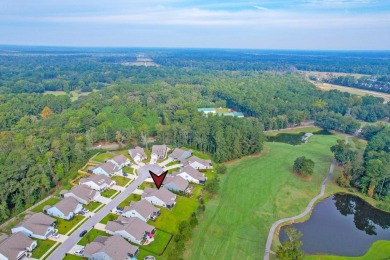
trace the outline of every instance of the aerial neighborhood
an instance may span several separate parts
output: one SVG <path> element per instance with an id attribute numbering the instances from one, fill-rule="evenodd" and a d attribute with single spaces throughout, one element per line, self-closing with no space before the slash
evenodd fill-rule
<path id="1" fill-rule="evenodd" d="M 162 209 L 171 211 L 178 202 L 178 196 L 190 196 L 194 184 L 204 185 L 208 178 L 200 170 L 207 170 L 213 167 L 210 160 L 205 160 L 193 155 L 193 151 L 180 148 L 170 148 L 166 145 L 152 145 L 149 159 L 143 147 L 137 146 L 128 150 L 128 155 L 120 154 L 104 160 L 100 163 L 85 167 L 85 174 L 76 180 L 71 187 L 63 190 L 53 199 L 53 203 L 42 206 L 40 211 L 29 215 L 21 222 L 11 230 L 12 234 L 5 237 L 0 237 L 0 259 L 21 259 L 25 257 L 34 258 L 34 253 L 43 241 L 50 241 L 59 245 L 68 239 L 75 230 L 80 229 L 83 223 L 112 201 L 127 188 L 139 175 L 148 176 L 146 180 L 133 191 L 131 195 L 139 199 L 125 201 L 121 202 L 122 208 L 118 205 L 107 215 L 109 219 L 96 224 L 91 231 L 98 230 L 104 234 L 90 238 L 86 230 L 80 233 L 79 240 L 88 239 L 85 243 L 76 244 L 67 254 L 72 254 L 90 259 L 144 259 L 137 257 L 141 246 L 146 246 L 159 239 L 157 235 L 162 231 L 152 225 L 163 214 Z M 149 173 L 150 171 L 158 175 L 165 171 L 169 171 L 160 189 L 155 187 Z M 79 218 L 83 219 L 78 224 L 70 224 Z M 120 185 L 123 179 L 127 179 L 127 184 Z M 52 252 L 46 252 L 44 256 L 47 257 Z M 64 226 L 69 227 L 65 232 Z M 18 245 L 11 247 L 12 243 Z"/>

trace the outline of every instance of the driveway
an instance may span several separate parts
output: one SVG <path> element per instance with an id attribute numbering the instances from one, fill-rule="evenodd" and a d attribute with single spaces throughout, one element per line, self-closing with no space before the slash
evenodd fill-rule
<path id="1" fill-rule="evenodd" d="M 75 245 L 75 247 L 74 245 L 68 253 L 73 254 L 74 254 L 75 251 L 78 251 L 84 249 L 84 246 L 79 245 Z"/>
<path id="2" fill-rule="evenodd" d="M 54 241 L 62 243 L 68 238 L 68 236 L 60 234 L 58 235 L 61 236 L 57 239 L 51 236 L 48 237 L 48 239 Z"/>
<path id="3" fill-rule="evenodd" d="M 106 231 L 105 230 L 106 225 L 101 223 L 97 223 L 94 228 L 102 231 Z"/>
<path id="4" fill-rule="evenodd" d="M 136 164 L 132 164 L 134 165 L 129 166 L 134 169 L 138 169 L 140 166 Z"/>
<path id="5" fill-rule="evenodd" d="M 112 200 L 103 196 L 99 196 L 96 200 L 96 201 L 104 204 L 107 204 Z"/>
<path id="6" fill-rule="evenodd" d="M 135 190 L 134 190 L 133 194 L 142 195 L 143 194 L 143 190 L 137 189 Z"/>
<path id="7" fill-rule="evenodd" d="M 133 193 L 142 182 L 148 177 L 146 174 L 144 175 L 141 174 L 138 178 L 127 187 L 125 191 L 122 192 L 93 216 L 78 228 L 75 232 L 70 235 L 68 239 L 63 242 L 57 249 L 55 249 L 47 259 L 50 260 L 55 260 L 62 259 L 66 253 L 67 253 L 78 243 L 81 238 L 80 233 L 85 230 L 89 231 L 98 223 L 109 213 L 110 213 L 112 209 L 116 208 L 120 203 Z"/>
<path id="8" fill-rule="evenodd" d="M 124 191 L 125 189 L 126 188 L 118 185 L 115 185 L 110 188 L 117 191 Z"/>
<path id="9" fill-rule="evenodd" d="M 162 162 L 158 163 L 158 165 L 160 165 L 162 167 L 168 164 L 174 160 L 170 158 L 169 158 L 167 159 Z"/>
<path id="10" fill-rule="evenodd" d="M 174 169 L 180 168 L 182 165 L 178 163 L 179 164 L 175 164 L 164 168 L 165 171 L 169 170 Z"/>

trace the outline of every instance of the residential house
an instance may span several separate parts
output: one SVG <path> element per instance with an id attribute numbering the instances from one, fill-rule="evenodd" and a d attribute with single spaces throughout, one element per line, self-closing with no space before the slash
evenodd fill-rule
<path id="1" fill-rule="evenodd" d="M 178 175 L 174 176 L 168 175 L 165 177 L 164 184 L 164 188 L 165 188 L 171 191 L 184 192 L 187 188 L 189 186 L 189 182 L 181 176 Z"/>
<path id="2" fill-rule="evenodd" d="M 115 221 L 109 221 L 105 228 L 107 233 L 113 235 L 119 235 L 128 240 L 132 242 L 140 245 L 144 244 L 146 240 L 153 240 L 154 233 L 156 231 L 154 227 L 146 223 L 138 218 L 131 218 L 119 217 L 119 219 Z"/>
<path id="3" fill-rule="evenodd" d="M 48 206 L 50 205 L 44 207 L 44 212 L 49 215 L 61 218 L 67 220 L 69 220 L 73 218 L 75 214 L 81 211 L 83 207 L 74 197 L 67 197 L 52 206 Z"/>
<path id="4" fill-rule="evenodd" d="M 25 235 L 29 237 L 32 237 L 40 239 L 45 240 L 55 231 L 55 225 L 56 219 L 46 215 L 42 213 L 37 213 L 28 217 L 21 222 L 17 227 L 11 229 L 12 233 L 16 233 L 21 232 Z"/>
<path id="5" fill-rule="evenodd" d="M 203 184 L 206 182 L 207 178 L 205 175 L 194 168 L 191 166 L 189 165 L 184 167 L 177 173 L 176 173 L 172 175 L 177 175 L 182 177 L 186 180 L 193 183 L 199 184 Z"/>
<path id="6" fill-rule="evenodd" d="M 168 156 L 173 160 L 178 161 L 182 161 L 187 158 L 191 156 L 192 154 L 192 150 L 184 150 L 179 148 L 175 148 L 171 154 Z"/>
<path id="7" fill-rule="evenodd" d="M 157 160 L 161 160 L 165 158 L 168 150 L 166 145 L 153 145 L 152 147 L 152 151 L 151 155 L 152 159 Z"/>
<path id="8" fill-rule="evenodd" d="M 181 164 L 182 162 L 183 166 L 187 166 L 189 165 L 196 169 L 212 169 L 212 165 L 211 160 L 207 160 L 201 159 L 195 156 L 193 156 L 189 158 L 181 161 Z"/>
<path id="9" fill-rule="evenodd" d="M 116 184 L 116 182 L 114 181 L 109 177 L 105 175 L 101 174 L 102 175 L 93 175 L 87 178 L 83 178 L 79 180 L 79 184 L 81 185 L 85 185 L 92 189 L 99 191 L 103 191 L 110 188 Z"/>
<path id="10" fill-rule="evenodd" d="M 127 218 L 136 217 L 140 219 L 145 222 L 146 222 L 151 219 L 155 219 L 159 214 L 160 216 L 160 210 L 152 205 L 149 201 L 145 200 L 141 200 L 136 202 L 132 201 L 131 200 L 130 206 L 127 206 L 124 208 L 122 216 L 129 217 Z"/>
<path id="11" fill-rule="evenodd" d="M 18 232 L 0 241 L 0 260 L 16 260 L 22 259 L 26 257 L 30 257 L 31 251 L 37 246 L 37 242 L 34 240 L 28 237 L 21 232 Z"/>
<path id="12" fill-rule="evenodd" d="M 145 188 L 143 193 L 142 195 L 142 199 L 145 199 L 151 203 L 156 205 L 159 206 L 165 207 L 169 209 L 173 208 L 176 202 L 176 195 L 163 187 L 159 189 L 155 189 L 147 187 L 148 188 Z"/>
<path id="13" fill-rule="evenodd" d="M 129 158 L 128 158 L 123 155 L 118 155 L 113 158 L 107 161 L 110 161 L 117 166 L 117 167 L 122 168 L 126 166 L 131 166 L 131 162 Z"/>
<path id="14" fill-rule="evenodd" d="M 74 187 L 70 190 L 71 191 L 65 190 L 61 191 L 60 195 L 64 198 L 71 197 L 75 198 L 78 202 L 83 204 L 86 205 L 90 203 L 91 201 L 95 201 L 101 196 L 100 192 L 92 189 L 85 185 L 79 185 Z"/>
<path id="15" fill-rule="evenodd" d="M 92 171 L 94 175 L 95 174 L 100 175 L 100 174 L 108 176 L 117 175 L 123 175 L 123 173 L 122 168 L 118 166 L 111 161 L 108 161 L 99 165 Z"/>
<path id="16" fill-rule="evenodd" d="M 98 260 L 118 260 L 116 259 L 125 260 L 130 260 L 135 258 L 139 250 L 137 246 L 132 245 L 120 236 L 118 235 L 108 237 L 106 236 L 99 236 L 92 242 L 86 245 L 84 250 L 83 255 L 89 259 Z"/>
<path id="17" fill-rule="evenodd" d="M 144 151 L 144 149 L 138 146 L 132 149 L 129 149 L 129 154 L 133 159 L 136 163 L 138 163 L 146 159 L 147 159 L 147 157 Z"/>

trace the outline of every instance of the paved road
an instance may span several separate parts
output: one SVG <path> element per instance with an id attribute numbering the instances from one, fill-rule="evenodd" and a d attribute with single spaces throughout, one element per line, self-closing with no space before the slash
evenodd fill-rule
<path id="1" fill-rule="evenodd" d="M 281 219 L 273 223 L 269 232 L 266 245 L 264 257 L 264 260 L 269 260 L 269 255 L 272 243 L 274 233 L 275 233 L 276 228 L 280 225 L 285 222 L 291 221 L 302 218 L 310 212 L 315 202 L 323 196 L 325 192 L 325 188 L 327 183 L 331 177 L 334 170 L 334 168 L 336 164 L 336 160 L 334 159 L 331 164 L 328 174 L 325 180 L 322 182 L 321 187 L 321 192 L 315 197 L 311 200 L 305 210 L 300 214 L 296 216 L 288 218 Z M 348 136 L 345 137 L 346 143 L 348 143 Z"/>
<path id="2" fill-rule="evenodd" d="M 93 216 L 87 221 L 83 224 L 63 243 L 48 257 L 48 260 L 58 260 L 63 258 L 67 252 L 71 250 L 73 246 L 77 244 L 80 239 L 80 233 L 85 230 L 90 230 L 106 216 L 111 210 L 115 208 L 125 199 L 147 178 L 149 174 L 144 174 L 146 175 L 140 176 L 123 191 L 115 198 L 100 210 Z"/>

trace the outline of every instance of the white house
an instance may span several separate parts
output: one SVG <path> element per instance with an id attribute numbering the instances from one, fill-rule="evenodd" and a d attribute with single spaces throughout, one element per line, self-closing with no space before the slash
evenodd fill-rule
<path id="1" fill-rule="evenodd" d="M 157 160 L 161 160 L 165 158 L 168 150 L 166 145 L 153 145 L 152 148 L 151 156 L 155 161 Z"/>
<path id="2" fill-rule="evenodd" d="M 163 187 L 159 189 L 147 188 L 145 188 L 143 193 L 142 194 L 142 199 L 144 199 L 155 205 L 168 208 L 169 209 L 173 208 L 176 202 L 176 195 Z"/>
<path id="3" fill-rule="evenodd" d="M 103 191 L 110 188 L 116 184 L 116 182 L 114 181 L 109 177 L 103 174 L 99 175 L 93 175 L 87 178 L 84 178 L 80 179 L 79 184 L 81 185 L 85 185 L 92 189 L 99 191 Z"/>
<path id="4" fill-rule="evenodd" d="M 136 163 L 139 163 L 144 160 L 148 158 L 147 157 L 144 151 L 144 149 L 138 146 L 132 149 L 129 149 L 128 153 L 133 159 Z"/>
<path id="5" fill-rule="evenodd" d="M 18 232 L 2 240 L 0 240 L 0 260 L 8 260 L 23 259 L 28 256 L 31 257 L 30 255 L 32 250 L 37 247 L 37 242 L 34 240 L 28 237 L 21 232 Z"/>
<path id="6" fill-rule="evenodd" d="M 92 170 L 92 173 L 95 174 L 99 175 L 100 174 L 108 176 L 117 175 L 123 175 L 122 167 L 120 167 L 115 164 L 111 161 L 107 161 L 107 162 L 101 164 Z"/>
<path id="7" fill-rule="evenodd" d="M 84 250 L 83 255 L 89 259 L 104 260 L 114 260 L 118 259 L 123 260 L 134 260 L 139 250 L 137 246 L 132 245 L 120 236 L 118 234 L 113 236 L 99 236 L 92 242 L 86 245 Z"/>
<path id="8" fill-rule="evenodd" d="M 16 233 L 21 232 L 25 235 L 29 237 L 32 237 L 40 239 L 45 240 L 55 231 L 55 223 L 56 219 L 53 218 L 42 213 L 37 213 L 28 217 L 21 222 L 17 227 L 11 229 L 12 233 Z"/>
<path id="9" fill-rule="evenodd" d="M 140 219 L 138 218 L 131 218 L 119 217 L 119 219 L 115 221 L 109 221 L 105 228 L 107 233 L 113 235 L 119 235 L 128 240 L 132 242 L 140 245 L 144 244 L 145 240 L 153 240 L 153 237 L 156 230 L 153 226 L 149 225 Z"/>
<path id="10" fill-rule="evenodd" d="M 206 182 L 207 178 L 204 174 L 193 168 L 193 167 L 189 165 L 184 167 L 178 171 L 180 172 L 173 174 L 176 175 L 181 176 L 181 177 L 190 182 L 198 184 L 203 184 Z"/>
<path id="11" fill-rule="evenodd" d="M 201 159 L 195 156 L 193 156 L 189 158 L 181 161 L 181 162 L 183 166 L 187 166 L 189 165 L 196 169 L 212 169 L 213 167 L 211 161 L 212 160 L 207 160 Z"/>
<path id="12" fill-rule="evenodd" d="M 171 154 L 169 155 L 169 159 L 170 158 L 175 161 L 182 161 L 187 158 L 191 156 L 192 156 L 192 150 L 184 150 L 179 148 L 175 148 Z"/>
<path id="13" fill-rule="evenodd" d="M 128 158 L 123 155 L 118 155 L 113 158 L 109 160 L 106 160 L 112 162 L 114 164 L 119 168 L 122 168 L 126 166 L 131 166 L 131 162 L 129 158 Z"/>
<path id="14" fill-rule="evenodd" d="M 61 191 L 60 195 L 64 198 L 71 197 L 75 198 L 79 203 L 86 205 L 90 203 L 91 201 L 95 201 L 101 196 L 100 192 L 92 189 L 85 185 L 80 185 L 73 187 L 70 191 L 66 190 Z"/>
<path id="15" fill-rule="evenodd" d="M 71 197 L 67 197 L 52 206 L 45 206 L 44 208 L 44 212 L 49 215 L 61 218 L 67 220 L 69 220 L 73 218 L 75 214 L 81 211 L 83 207 L 75 198 Z"/>
<path id="16" fill-rule="evenodd" d="M 152 205 L 149 201 L 145 200 L 141 200 L 136 202 L 132 201 L 131 200 L 130 206 L 127 206 L 124 208 L 122 216 L 129 217 L 127 218 L 135 217 L 140 219 L 145 222 L 146 222 L 151 219 L 155 219 L 159 214 L 160 216 L 160 210 Z"/>

